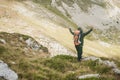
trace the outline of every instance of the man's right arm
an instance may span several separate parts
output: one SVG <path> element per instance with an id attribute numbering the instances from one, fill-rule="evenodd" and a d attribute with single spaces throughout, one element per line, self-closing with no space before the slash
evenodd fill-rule
<path id="1" fill-rule="evenodd" d="M 74 35 L 74 33 L 71 29 L 70 27 L 69 30 L 72 35 Z"/>

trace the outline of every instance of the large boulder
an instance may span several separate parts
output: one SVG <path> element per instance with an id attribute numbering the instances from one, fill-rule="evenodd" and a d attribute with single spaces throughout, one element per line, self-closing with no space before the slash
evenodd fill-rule
<path id="1" fill-rule="evenodd" d="M 2 79 L 3 80 L 18 80 L 18 76 L 14 71 L 9 68 L 7 64 L 0 60 L 0 80 Z"/>

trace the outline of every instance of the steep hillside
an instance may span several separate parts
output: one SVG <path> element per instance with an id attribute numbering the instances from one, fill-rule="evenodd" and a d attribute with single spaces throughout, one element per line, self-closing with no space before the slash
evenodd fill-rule
<path id="1" fill-rule="evenodd" d="M 19 33 L 31 36 L 37 41 L 44 46 L 47 47 L 52 57 L 53 56 L 60 54 L 63 54 L 72 55 L 76 56 L 75 52 L 75 48 L 74 48 L 72 36 L 69 32 L 68 27 L 70 27 L 74 30 L 76 27 L 75 23 L 73 23 L 71 19 L 66 16 L 65 16 L 58 11 L 58 10 L 51 6 L 52 1 L 46 0 L 47 1 L 39 0 L 17 0 L 2 0 L 0 3 L 0 31 L 3 31 L 13 33 Z M 113 45 L 115 39 L 117 43 L 118 42 L 119 42 L 119 37 L 118 37 L 119 33 L 119 31 L 111 33 L 109 34 L 114 34 L 112 35 L 116 36 L 116 33 L 118 38 L 115 37 L 111 40 L 113 41 L 112 43 L 107 43 L 111 38 L 111 35 L 102 32 L 102 31 L 97 30 L 94 29 L 90 36 L 87 37 L 88 39 L 85 39 L 84 52 L 84 56 L 93 55 L 97 56 L 101 56 L 113 58 L 120 58 L 119 50 L 120 48 L 119 44 L 118 45 L 114 44 Z M 90 28 L 89 27 L 86 29 L 83 30 L 86 31 Z M 110 31 L 108 29 L 108 31 L 107 33 Z M 104 36 L 108 36 L 107 38 Z M 79 20 L 80 19 L 76 20 L 79 21 Z M 91 40 L 88 40 L 89 38 Z M 107 42 L 103 42 L 106 41 L 108 41 Z M 100 38 L 98 37 L 101 36 Z M 103 41 L 100 40 L 102 39 Z M 117 28 L 116 30 L 118 30 Z M 103 35 L 100 35 L 101 34 Z M 97 43 L 99 44 L 96 44 Z"/>
<path id="2" fill-rule="evenodd" d="M 119 21 L 116 23 L 113 21 L 119 18 L 119 14 L 115 15 L 111 18 L 106 15 L 106 9 L 115 11 L 113 5 L 117 6 L 115 10 L 119 12 L 119 1 L 115 0 L 111 0 L 111 4 L 108 0 L 101 1 L 101 0 L 63 0 L 0 0 L 0 80 L 6 80 L 4 78 L 5 74 L 1 67 L 1 63 L 5 63 L 8 64 L 8 67 L 15 72 L 18 76 L 18 80 L 120 80 L 120 47 L 119 43 L 120 39 L 119 34 L 120 34 L 119 27 Z M 70 33 L 68 29 L 70 26 L 74 31 L 80 24 L 84 31 L 88 31 L 91 26 L 94 27 L 93 31 L 90 35 L 85 38 L 84 51 L 82 62 L 78 62 L 76 58 L 76 54 L 73 42 L 73 37 Z M 105 30 L 103 29 L 110 26 L 106 26 L 106 22 L 110 20 L 110 21 L 114 22 L 109 25 L 115 25 Z M 102 21 L 105 21 L 105 23 L 102 27 L 102 29 L 99 27 Z M 1 71 L 2 70 L 4 75 L 1 76 Z M 79 18 L 86 19 L 84 20 L 79 20 Z M 91 13 L 92 9 L 95 14 Z M 91 16 L 94 18 L 90 21 Z M 82 12 L 82 16 L 78 11 Z M 104 18 L 100 17 L 104 14 Z M 62 9 L 60 8 L 62 4 Z M 110 3 L 109 5 L 106 3 Z M 114 26 L 118 25 L 118 27 Z M 82 6 L 87 5 L 84 7 Z M 99 16 L 96 15 L 99 14 Z M 79 22 L 81 23 L 76 23 Z"/>
<path id="3" fill-rule="evenodd" d="M 64 53 L 68 54 L 73 53 L 67 49 L 63 46 L 62 46 L 65 43 L 66 43 L 65 40 L 67 40 L 69 34 L 68 33 L 68 30 L 60 25 L 57 21 L 62 22 L 62 23 L 67 25 L 67 22 L 63 19 L 52 12 L 48 10 L 42 6 L 36 4 L 30 1 L 21 2 L 9 1 L 1 1 L 4 3 L 1 3 L 1 16 L 0 20 L 1 22 L 0 27 L 0 31 L 4 31 L 12 33 L 15 32 L 32 36 L 34 38 L 43 45 L 49 48 L 49 50 L 51 54 L 51 56 L 63 53 Z M 56 21 L 57 22 L 52 21 L 51 18 Z M 68 34 L 64 37 L 63 36 L 64 34 Z M 62 51 L 61 53 L 61 49 L 63 49 Z M 64 43 L 62 44 L 61 46 L 61 43 Z M 62 36 L 63 38 L 61 38 Z"/>
<path id="4" fill-rule="evenodd" d="M 76 58 L 76 57 L 69 56 L 65 55 L 59 55 L 51 58 L 47 48 L 38 43 L 38 42 L 31 37 L 29 36 L 16 33 L 11 33 L 1 32 L 0 35 L 0 60 L 1 60 L 8 64 L 9 67 L 16 72 L 18 76 L 18 80 L 73 80 L 92 80 L 90 79 L 99 80 L 103 79 L 106 80 L 119 80 L 120 70 L 119 71 L 120 66 L 120 62 L 116 60 L 104 58 L 88 57 L 87 59 L 87 57 L 82 60 L 82 62 L 78 62 Z M 97 76 L 81 78 L 82 76 L 89 75 L 94 75 L 94 74 L 99 76 Z M 4 77 L 5 76 L 0 76 L 0 79 L 5 80 Z M 1 75 L 1 71 L 0 73 Z"/>
<path id="5" fill-rule="evenodd" d="M 31 37 L 26 35 L 24 35 L 17 33 L 12 33 L 0 32 L 0 55 L 2 55 L 1 59 L 4 59 L 2 60 L 6 59 L 5 61 L 9 60 L 7 61 L 10 62 L 10 59 L 14 61 L 14 57 L 18 58 L 15 56 L 21 55 L 22 58 L 22 55 L 26 56 L 30 56 L 28 57 L 36 55 L 38 56 L 39 54 L 42 58 L 42 56 L 45 57 L 50 56 L 49 52 L 47 48 L 40 44 L 35 40 Z M 42 55 L 43 54 L 45 55 Z"/>
<path id="6" fill-rule="evenodd" d="M 38 42 L 31 37 L 29 36 L 16 33 L 12 33 L 0 32 L 0 80 L 17 80 L 18 77 L 21 80 L 20 76 L 22 75 L 26 76 L 24 74 L 24 70 L 28 69 L 27 68 L 27 66 L 30 58 L 30 60 L 34 59 L 32 60 L 39 58 L 46 58 L 50 56 L 50 55 L 47 48 L 38 43 Z M 27 74 L 29 75 L 28 71 Z M 10 67 L 11 69 L 8 68 Z M 8 63 L 8 67 L 7 65 Z M 16 72 L 13 72 L 14 71 Z"/>

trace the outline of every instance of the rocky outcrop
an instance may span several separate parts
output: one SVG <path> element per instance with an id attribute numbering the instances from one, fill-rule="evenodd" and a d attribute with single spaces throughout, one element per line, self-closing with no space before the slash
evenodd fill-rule
<path id="1" fill-rule="evenodd" d="M 14 71 L 9 68 L 7 64 L 0 60 L 0 79 L 5 80 L 18 80 L 18 76 Z"/>
<path id="2" fill-rule="evenodd" d="M 36 51 L 38 51 L 42 45 L 41 45 L 36 42 L 31 38 L 29 38 L 25 41 L 27 45 L 27 46 Z"/>
<path id="3" fill-rule="evenodd" d="M 82 59 L 82 61 L 86 61 L 90 60 L 94 61 L 99 60 L 97 61 L 101 64 L 103 64 L 111 68 L 113 72 L 113 73 L 117 76 L 115 77 L 120 76 L 120 69 L 118 69 L 117 65 L 112 61 L 107 60 L 103 60 L 100 58 L 95 57 L 93 56 L 89 56 L 91 57 L 86 57 Z M 100 76 L 100 74 L 87 74 L 79 76 L 78 75 L 78 79 L 82 79 L 91 78 L 99 78 Z M 117 80 L 118 80 L 118 79 L 117 78 Z"/>
<path id="4" fill-rule="evenodd" d="M 93 61 L 98 60 L 99 62 L 100 63 L 112 68 L 112 70 L 115 74 L 120 75 L 120 69 L 118 69 L 117 65 L 113 62 L 115 61 L 103 60 L 100 58 L 95 57 L 91 56 L 91 57 L 84 58 L 82 59 L 83 61 L 92 60 Z"/>
<path id="5" fill-rule="evenodd" d="M 117 73 L 115 74 L 120 75 L 120 69 L 116 68 L 113 69 L 114 73 Z"/>
<path id="6" fill-rule="evenodd" d="M 62 45 L 56 41 L 52 39 L 48 38 L 43 35 L 40 35 L 39 40 L 41 42 L 38 42 L 48 48 L 49 51 L 52 58 L 54 56 L 63 54 L 66 55 L 76 56 L 77 55 L 73 53 L 73 52 L 66 48 Z"/>
<path id="7" fill-rule="evenodd" d="M 88 75 L 83 75 L 78 77 L 78 79 L 80 79 L 91 78 L 96 77 L 94 78 L 99 78 L 101 76 L 98 74 L 86 74 Z"/>
<path id="8" fill-rule="evenodd" d="M 0 39 L 0 42 L 4 44 L 6 44 L 6 41 L 4 39 Z"/>

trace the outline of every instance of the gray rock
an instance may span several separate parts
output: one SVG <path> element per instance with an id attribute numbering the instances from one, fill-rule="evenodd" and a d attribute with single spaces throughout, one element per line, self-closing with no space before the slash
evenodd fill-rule
<path id="1" fill-rule="evenodd" d="M 33 43 L 32 39 L 30 38 L 25 41 L 27 43 L 27 47 L 28 45 L 30 48 Z"/>
<path id="2" fill-rule="evenodd" d="M 78 77 L 78 79 L 83 79 L 95 77 L 95 78 L 99 78 L 101 76 L 98 74 L 86 74 L 88 75 L 83 75 Z"/>
<path id="3" fill-rule="evenodd" d="M 34 41 L 30 38 L 25 41 L 26 42 L 28 47 L 33 48 L 31 49 L 38 51 L 36 50 L 40 50 L 38 49 L 42 46 L 40 45 L 36 42 Z"/>
<path id="4" fill-rule="evenodd" d="M 82 59 L 83 61 L 92 60 L 92 61 L 99 60 L 99 62 L 101 62 L 103 61 L 99 58 L 92 56 L 88 57 Z"/>
<path id="5" fill-rule="evenodd" d="M 109 67 L 116 68 L 118 67 L 116 65 L 113 61 L 111 62 L 107 60 L 105 61 L 103 61 L 101 62 Z"/>
<path id="6" fill-rule="evenodd" d="M 0 77 L 5 79 L 6 80 L 18 80 L 18 76 L 14 71 L 9 68 L 7 64 L 0 60 Z"/>
<path id="7" fill-rule="evenodd" d="M 92 60 L 93 61 L 98 60 L 99 62 L 100 63 L 101 63 L 108 66 L 109 67 L 116 68 L 117 67 L 115 63 L 112 61 L 111 62 L 108 60 L 106 60 L 104 61 L 99 58 L 93 56 L 89 56 L 91 57 L 83 58 L 83 61 Z"/>
<path id="8" fill-rule="evenodd" d="M 100 58 L 95 57 L 93 56 L 89 56 L 91 57 L 87 57 L 82 59 L 83 61 L 92 60 L 92 61 L 99 60 L 99 63 L 101 63 L 107 66 L 112 68 L 113 72 L 116 74 L 120 74 L 120 70 L 118 69 L 116 64 L 112 61 L 106 60 L 105 61 L 100 59 Z"/>
<path id="9" fill-rule="evenodd" d="M 4 44 L 6 44 L 6 41 L 4 39 L 0 39 L 0 43 L 1 42 Z"/>
<path id="10" fill-rule="evenodd" d="M 114 68 L 113 71 L 114 73 L 120 75 L 120 70 L 118 68 Z"/>

